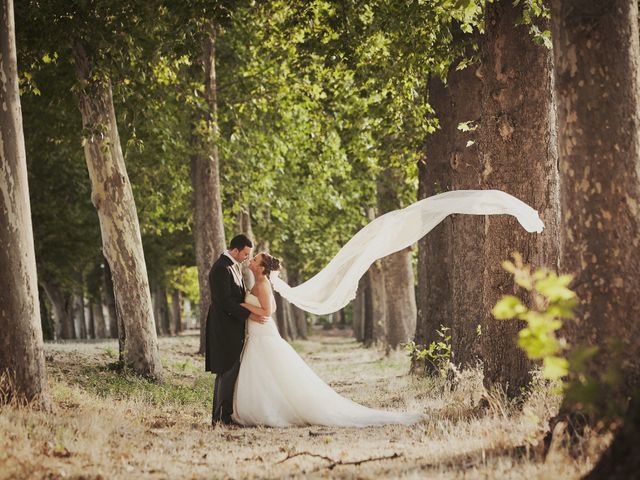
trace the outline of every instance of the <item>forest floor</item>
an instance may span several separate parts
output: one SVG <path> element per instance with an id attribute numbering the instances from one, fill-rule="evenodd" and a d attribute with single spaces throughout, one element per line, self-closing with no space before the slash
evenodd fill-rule
<path id="1" fill-rule="evenodd" d="M 45 349 L 53 402 L 52 414 L 21 407 L 0 407 L 0 479 L 43 478 L 49 479 L 192 478 L 262 478 L 266 477 L 492 479 L 576 479 L 588 472 L 609 439 L 594 436 L 583 443 L 583 454 L 574 461 L 560 445 L 554 445 L 545 460 L 541 454 L 541 442 L 548 420 L 557 409 L 558 398 L 550 387 L 538 382 L 522 408 L 515 408 L 493 393 L 485 409 L 478 406 L 484 392 L 479 371 L 463 372 L 454 383 L 444 379 L 418 379 L 407 375 L 409 362 L 405 352 L 393 352 L 387 357 L 382 351 L 361 348 L 345 331 L 317 331 L 309 340 L 292 342 L 294 347 L 323 379 L 340 393 L 360 403 L 377 408 L 425 412 L 429 418 L 416 426 L 389 426 L 360 429 L 317 427 L 285 428 L 241 428 L 209 425 L 213 376 L 203 372 L 203 357 L 194 354 L 199 343 L 195 334 L 159 339 L 166 380 L 162 385 L 112 370 L 118 345 L 110 340 L 91 343 L 47 343 Z"/>

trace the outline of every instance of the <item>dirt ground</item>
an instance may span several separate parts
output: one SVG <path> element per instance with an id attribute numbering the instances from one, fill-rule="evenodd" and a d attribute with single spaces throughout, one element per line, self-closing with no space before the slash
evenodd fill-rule
<path id="1" fill-rule="evenodd" d="M 496 394 L 489 395 L 489 408 L 477 407 L 484 392 L 479 371 L 463 372 L 455 379 L 418 379 L 407 375 L 409 361 L 404 352 L 394 352 L 389 356 L 375 349 L 363 349 L 343 331 L 319 332 L 308 340 L 293 342 L 294 347 L 323 379 L 341 394 L 370 407 L 425 412 L 429 419 L 413 427 L 389 426 L 360 429 L 319 427 L 285 428 L 240 428 L 209 425 L 213 376 L 203 372 L 203 358 L 195 354 L 199 340 L 193 335 L 159 339 L 167 379 L 163 385 L 151 384 L 131 374 L 115 372 L 112 367 L 117 348 L 116 342 L 46 344 L 46 355 L 54 407 L 51 414 L 13 406 L 0 409 L 0 479 L 28 478 L 65 479 L 186 478 L 190 479 L 311 477 L 334 478 L 537 479 L 558 478 L 578 478 L 588 471 L 609 439 L 595 438 L 585 442 L 584 454 L 580 460 L 572 460 L 560 446 L 554 446 L 545 460 L 540 454 L 540 442 L 548 419 L 555 411 L 559 400 L 550 387 L 538 384 L 522 409 L 515 409 Z"/>

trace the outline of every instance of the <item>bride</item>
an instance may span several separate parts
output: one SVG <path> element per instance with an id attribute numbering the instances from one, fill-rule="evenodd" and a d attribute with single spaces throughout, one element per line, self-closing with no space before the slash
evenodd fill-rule
<path id="1" fill-rule="evenodd" d="M 376 410 L 358 404 L 338 394 L 319 378 L 287 342 L 282 339 L 272 316 L 276 308 L 272 287 L 269 280 L 270 274 L 280 269 L 280 261 L 267 253 L 259 253 L 250 260 L 249 267 L 257 281 L 241 305 L 256 315 L 269 317 L 265 323 L 250 321 L 246 322 L 245 344 L 241 356 L 240 368 L 235 388 L 232 420 L 247 427 L 261 425 L 275 427 L 303 425 L 347 426 L 358 427 L 389 424 L 413 424 L 425 416 L 418 413 L 404 413 Z"/>

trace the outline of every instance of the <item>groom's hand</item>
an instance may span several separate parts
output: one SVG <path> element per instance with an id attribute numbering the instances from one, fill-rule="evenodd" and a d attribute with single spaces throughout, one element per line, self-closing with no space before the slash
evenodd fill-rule
<path id="1" fill-rule="evenodd" d="M 265 316 L 262 316 L 251 313 L 249 317 L 250 320 L 263 324 L 266 323 L 269 317 Z"/>

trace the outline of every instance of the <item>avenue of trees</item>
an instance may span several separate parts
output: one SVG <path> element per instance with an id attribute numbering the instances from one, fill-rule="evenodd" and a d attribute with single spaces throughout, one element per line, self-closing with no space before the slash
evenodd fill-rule
<path id="1" fill-rule="evenodd" d="M 640 271 L 640 166 L 638 62 L 640 58 L 637 2 L 630 0 L 540 0 L 334 1 L 91 1 L 85 2 L 0 0 L 0 158 L 0 399 L 35 400 L 46 409 L 49 403 L 42 339 L 120 338 L 121 360 L 143 376 L 162 381 L 157 335 L 177 334 L 184 326 L 184 306 L 189 303 L 202 327 L 210 299 L 206 273 L 233 234 L 243 231 L 284 261 L 284 278 L 295 285 L 320 270 L 355 232 L 374 217 L 422 198 L 452 189 L 501 189 L 520 198 L 539 211 L 546 228 L 541 235 L 526 234 L 512 217 L 451 216 L 417 245 L 376 262 L 362 279 L 354 303 L 334 316 L 335 323 L 351 323 L 358 341 L 392 349 L 412 340 L 423 347 L 436 340 L 442 326 L 451 334 L 451 361 L 462 369 L 482 363 L 486 389 L 498 388 L 514 399 L 526 392 L 535 365 L 515 343 L 522 323 L 494 319 L 491 309 L 504 294 L 517 294 L 513 279 L 500 264 L 517 250 L 529 266 L 570 273 L 579 300 L 573 321 L 567 321 L 561 332 L 570 345 L 598 346 L 588 370 L 596 380 L 615 367 L 618 380 L 606 387 L 595 381 L 595 405 L 610 396 L 627 407 L 626 420 L 592 478 L 622 478 L 634 468 L 624 450 L 638 437 L 638 382 L 640 378 L 640 298 L 636 279 Z M 278 327 L 285 338 L 306 337 L 308 321 L 304 313 L 278 297 Z M 559 418 L 581 413 L 579 404 L 566 397 Z M 411 370 L 418 375 L 432 375 L 433 365 L 415 360 Z M 587 421 L 595 423 L 605 414 L 596 407 Z"/>

